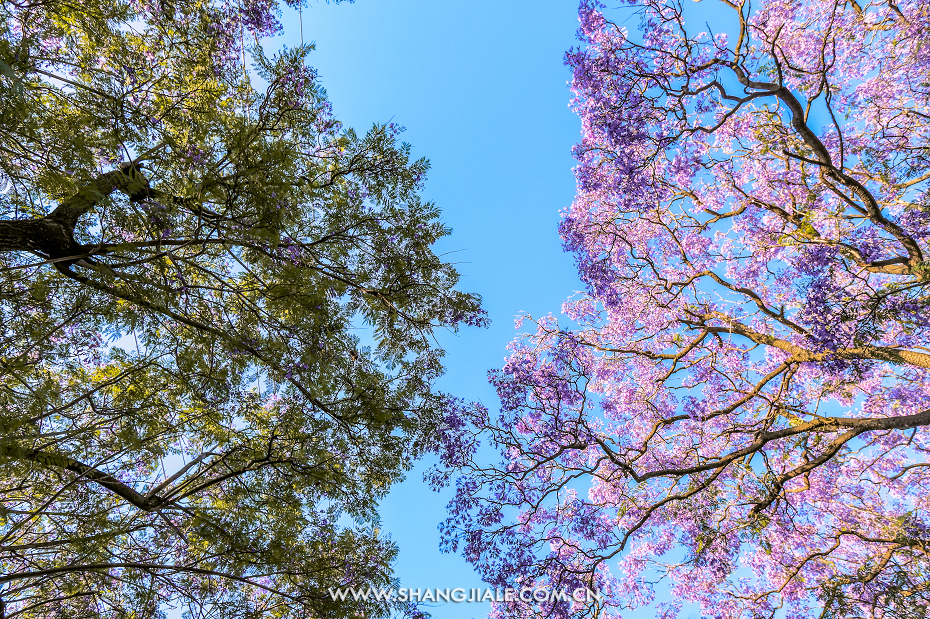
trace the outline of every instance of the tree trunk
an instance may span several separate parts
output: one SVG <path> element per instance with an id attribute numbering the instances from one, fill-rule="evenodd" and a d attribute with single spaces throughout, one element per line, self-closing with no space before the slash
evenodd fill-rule
<path id="1" fill-rule="evenodd" d="M 50 217 L 45 217 L 40 219 L 24 220 L 0 221 L 0 252 L 27 251 L 41 254 L 53 259 L 79 255 L 83 253 L 82 246 L 73 239 L 73 229 Z"/>

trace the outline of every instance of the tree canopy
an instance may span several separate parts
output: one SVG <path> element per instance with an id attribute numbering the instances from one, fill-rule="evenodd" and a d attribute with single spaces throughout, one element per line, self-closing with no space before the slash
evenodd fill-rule
<path id="1" fill-rule="evenodd" d="M 492 377 L 502 401 L 500 416 L 462 402 L 447 411 L 446 463 L 461 474 L 444 538 L 499 586 L 597 587 L 606 595 L 600 604 L 503 602 L 494 611 L 497 617 L 620 617 L 623 610 L 657 602 L 656 617 L 695 616 L 734 619 L 782 617 L 919 619 L 930 606 L 930 467 L 930 44 L 930 5 L 921 1 L 789 0 L 727 0 L 695 6 L 670 0 L 644 0 L 608 10 L 592 0 L 583 0 L 580 12 L 582 46 L 567 54 L 583 137 L 576 148 L 577 197 L 560 224 L 566 250 L 573 253 L 587 290 L 563 306 L 567 319 L 531 319 L 532 331 L 515 342 L 506 365 Z M 490 439 L 504 457 L 496 467 L 483 466 L 475 455 L 476 435 Z"/>
<path id="2" fill-rule="evenodd" d="M 374 601 L 332 601 L 328 587 L 391 584 L 395 546 L 378 528 L 377 502 L 423 452 L 432 448 L 445 397 L 432 386 L 443 367 L 433 331 L 486 323 L 477 295 L 456 291 L 457 272 L 430 249 L 448 231 L 435 206 L 418 198 L 428 163 L 412 159 L 394 124 L 376 125 L 364 136 L 340 126 L 312 69 L 305 64 L 311 45 L 267 53 L 260 43 L 280 31 L 279 6 L 270 0 L 221 1 L 11 0 L 0 7 L 0 569 L 0 617 L 155 617 L 170 603 L 198 617 L 343 617 L 417 611 Z"/>

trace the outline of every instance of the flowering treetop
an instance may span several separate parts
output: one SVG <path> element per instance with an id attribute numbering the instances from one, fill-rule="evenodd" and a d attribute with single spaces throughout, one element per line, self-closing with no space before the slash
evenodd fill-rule
<path id="1" fill-rule="evenodd" d="M 930 9 L 926 2 L 784 1 L 724 1 L 695 8 L 671 1 L 646 0 L 612 11 L 587 0 L 580 7 L 582 47 L 567 54 L 583 138 L 576 148 L 577 196 L 560 225 L 565 248 L 573 254 L 588 291 L 563 306 L 572 324 L 560 326 L 552 316 L 534 321 L 535 331 L 514 343 L 506 366 L 491 376 L 503 402 L 500 417 L 468 405 L 450 409 L 446 462 L 463 472 L 445 534 L 494 583 L 522 582 L 564 588 L 596 585 L 606 593 L 604 605 L 503 603 L 494 612 L 507 617 L 622 616 L 622 609 L 652 603 L 660 580 L 672 596 L 660 605 L 660 617 L 675 617 L 687 602 L 699 605 L 702 616 L 723 618 L 792 617 L 924 618 L 930 599 L 930 524 L 927 455 L 930 443 Z M 477 432 L 487 433 L 505 456 L 499 467 L 483 468 L 472 460 Z M 701 16 L 714 10 L 712 25 Z"/>

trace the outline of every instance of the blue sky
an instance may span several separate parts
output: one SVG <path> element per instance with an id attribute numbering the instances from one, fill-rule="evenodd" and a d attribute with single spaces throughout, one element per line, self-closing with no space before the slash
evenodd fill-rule
<path id="1" fill-rule="evenodd" d="M 376 122 L 393 121 L 408 128 L 402 139 L 412 144 L 415 157 L 426 156 L 433 164 L 423 194 L 442 208 L 444 221 L 454 232 L 438 246 L 462 272 L 461 289 L 479 292 L 494 324 L 487 330 L 470 329 L 438 338 L 447 351 L 448 373 L 439 384 L 443 390 L 496 407 L 497 398 L 485 379 L 488 370 L 502 365 L 506 344 L 514 338 L 513 316 L 523 311 L 538 315 L 559 311 L 562 301 L 580 288 L 570 255 L 563 253 L 557 231 L 560 210 L 570 205 L 574 192 L 571 147 L 579 138 L 579 121 L 569 109 L 568 69 L 563 65 L 563 53 L 575 43 L 577 0 L 510 1 L 358 0 L 353 4 L 313 3 L 302 12 L 304 40 L 317 43 L 308 63 L 317 68 L 339 120 L 361 132 Z M 382 504 L 383 527 L 401 547 L 396 569 L 403 586 L 416 588 L 479 587 L 482 583 L 462 557 L 439 553 L 437 524 L 444 519 L 448 494 L 435 494 L 422 482 L 420 466 Z M 430 609 L 434 617 L 445 619 L 475 619 L 487 614 L 488 604 L 460 603 Z M 264 43 L 265 48 L 300 42 L 297 13 L 286 13 L 284 36 Z"/>

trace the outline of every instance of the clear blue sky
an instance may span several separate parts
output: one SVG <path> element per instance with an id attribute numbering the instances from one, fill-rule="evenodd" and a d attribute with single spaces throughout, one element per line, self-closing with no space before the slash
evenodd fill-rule
<path id="1" fill-rule="evenodd" d="M 339 120 L 363 133 L 374 122 L 394 121 L 408 128 L 402 139 L 412 144 L 415 157 L 426 156 L 432 163 L 424 197 L 437 203 L 454 234 L 440 245 L 463 274 L 460 288 L 481 293 L 493 323 L 489 330 L 470 329 L 439 337 L 447 352 L 448 375 L 439 383 L 443 390 L 496 407 L 498 399 L 486 381 L 486 372 L 503 364 L 506 344 L 514 338 L 513 318 L 521 310 L 537 315 L 558 311 L 564 299 L 580 288 L 571 256 L 562 252 L 557 232 L 560 211 L 571 203 L 574 192 L 571 147 L 579 138 L 579 122 L 568 108 L 570 71 L 563 65 L 563 53 L 575 43 L 577 0 L 455 2 L 447 0 L 359 0 L 354 4 L 314 3 L 302 13 L 304 39 L 317 43 L 308 63 L 317 68 Z M 420 466 L 382 504 L 383 527 L 401 547 L 396 569 L 404 587 L 425 588 L 482 587 L 482 583 L 461 557 L 439 553 L 437 524 L 444 519 L 448 494 L 435 494 L 422 482 Z M 489 604 L 459 603 L 430 609 L 437 619 L 484 618 Z M 297 13 L 286 13 L 284 36 L 264 43 L 265 48 L 300 42 Z"/>

